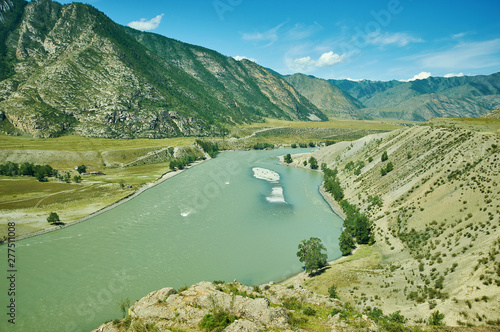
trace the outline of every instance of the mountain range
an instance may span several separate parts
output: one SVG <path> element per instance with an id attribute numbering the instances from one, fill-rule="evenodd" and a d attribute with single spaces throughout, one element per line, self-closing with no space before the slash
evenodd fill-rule
<path id="1" fill-rule="evenodd" d="M 301 74 L 296 74 L 283 77 L 328 116 L 335 116 L 364 119 L 379 118 L 390 118 L 414 121 L 425 121 L 435 117 L 479 117 L 500 106 L 500 72 L 490 75 L 467 76 L 444 78 L 446 77 L 433 77 L 411 81 L 377 81 L 363 80 L 359 81 L 347 80 L 326 80 Z"/>
<path id="2" fill-rule="evenodd" d="M 2 6 L 3 28 L 0 37 L 2 60 L 0 68 L 0 116 L 2 128 L 41 137 L 49 137 L 70 133 L 86 136 L 131 138 L 140 137 L 152 138 L 188 135 L 207 135 L 220 133 L 225 124 L 238 124 L 259 121 L 265 116 L 289 120 L 327 120 L 326 116 L 280 77 L 250 61 L 238 61 L 208 49 L 183 43 L 158 35 L 136 31 L 115 23 L 92 6 L 75 3 L 64 5 L 48 0 L 28 2 L 21 0 L 1 0 L 9 2 L 9 6 Z"/>
<path id="3" fill-rule="evenodd" d="M 73 134 L 92 137 L 126 138 L 218 135 L 226 131 L 226 126 L 261 121 L 266 117 L 288 120 L 325 121 L 328 117 L 363 119 L 382 117 L 421 121 L 438 116 L 457 116 L 478 117 L 500 106 L 500 73 L 487 76 L 444 78 L 432 78 L 410 82 L 391 81 L 387 82 L 336 80 L 325 80 L 301 74 L 284 76 L 248 60 L 237 60 L 206 48 L 185 43 L 156 34 L 138 31 L 115 23 L 104 14 L 91 6 L 78 3 L 63 5 L 50 0 L 0 0 L 0 132 L 15 134 L 26 134 L 36 137 L 53 137 L 65 134 Z"/>

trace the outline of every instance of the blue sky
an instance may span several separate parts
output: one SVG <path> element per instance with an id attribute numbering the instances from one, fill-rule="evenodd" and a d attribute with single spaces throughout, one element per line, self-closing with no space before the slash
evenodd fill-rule
<path id="1" fill-rule="evenodd" d="M 139 1 L 123 0 L 83 0 L 99 9 L 117 23 L 143 29 L 185 42 L 213 49 L 225 55 L 252 59 L 261 65 L 285 74 L 300 72 L 327 79 L 332 78 L 338 79 L 405 80 L 429 76 L 444 76 L 490 74 L 500 71 L 500 0 L 456 0 L 452 1 L 434 0 L 358 0 L 313 0 L 309 1 L 289 0 L 143 0 Z M 59 1 L 66 4 L 73 1 Z"/>

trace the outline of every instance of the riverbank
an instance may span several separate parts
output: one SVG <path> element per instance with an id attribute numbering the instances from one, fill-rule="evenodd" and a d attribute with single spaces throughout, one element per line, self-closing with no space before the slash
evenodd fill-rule
<path id="1" fill-rule="evenodd" d="M 292 285 L 297 288 L 305 285 L 306 281 L 314 279 L 314 277 L 309 276 L 309 273 L 302 271 L 287 278 L 283 280 L 277 282 L 277 284 L 282 284 L 280 285 L 288 286 Z M 336 259 L 327 262 L 327 266 L 323 268 L 323 271 L 327 271 L 329 269 L 333 266 L 349 260 L 357 259 L 357 253 L 360 248 L 359 246 L 352 250 L 351 254 L 346 256 L 342 256 Z"/>
<path id="2" fill-rule="evenodd" d="M 328 204 L 331 208 L 334 213 L 344 220 L 345 220 L 346 216 L 340 205 L 332 196 L 332 195 L 327 192 L 324 188 L 324 181 L 319 188 L 319 191 L 323 198 Z"/>
<path id="3" fill-rule="evenodd" d="M 56 226 L 52 228 L 43 229 L 38 231 L 21 235 L 16 237 L 16 241 L 34 237 L 40 235 L 55 231 L 78 224 L 108 211 L 120 205 L 125 203 L 138 196 L 147 190 L 154 187 L 175 176 L 181 173 L 186 170 L 196 166 L 203 162 L 211 159 L 208 155 L 206 160 L 199 160 L 195 162 L 181 170 L 171 171 L 165 173 L 159 178 L 153 182 L 147 183 L 138 188 L 137 190 L 113 203 L 102 208 L 74 221 L 66 223 L 60 226 Z"/>

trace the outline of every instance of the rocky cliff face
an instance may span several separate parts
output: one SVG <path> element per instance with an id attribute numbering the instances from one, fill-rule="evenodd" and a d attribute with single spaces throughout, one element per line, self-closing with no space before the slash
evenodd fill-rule
<path id="1" fill-rule="evenodd" d="M 337 300 L 302 289 L 277 285 L 269 285 L 252 288 L 235 282 L 228 284 L 215 284 L 208 282 L 200 282 L 179 293 L 172 288 L 165 288 L 151 293 L 133 304 L 128 311 L 129 316 L 122 320 L 118 320 L 102 325 L 92 332 L 117 331 L 126 330 L 130 328 L 137 330 L 146 327 L 150 330 L 168 331 L 181 330 L 197 331 L 204 330 L 213 330 L 216 328 L 203 328 L 204 322 L 221 322 L 217 331 L 241 331 L 288 330 L 312 326 L 320 330 L 336 330 L 347 325 L 338 319 L 344 304 Z M 362 328 L 375 327 L 374 323 L 365 316 L 354 319 L 357 326 Z M 307 308 L 314 311 L 314 315 L 305 315 L 301 313 Z M 331 314 L 336 309 L 337 314 Z M 325 311 L 320 315 L 319 310 Z"/>
<path id="2" fill-rule="evenodd" d="M 143 45 L 131 35 L 138 34 L 116 24 L 91 6 L 75 3 L 63 6 L 49 0 L 26 3 L 16 0 L 19 5 L 25 5 L 23 14 L 18 23 L 9 26 L 1 43 L 5 44 L 6 61 L 0 77 L 0 112 L 5 115 L 5 119 L 20 131 L 38 137 L 49 137 L 71 132 L 86 136 L 131 138 L 138 137 L 159 137 L 218 134 L 221 125 L 256 121 L 265 116 L 293 119 L 307 119 L 311 114 L 325 120 L 322 113 L 277 76 L 254 64 L 241 63 L 212 51 L 176 42 L 176 52 L 171 48 L 153 48 L 148 44 Z M 155 34 L 152 39 L 161 45 L 173 43 L 167 38 Z M 195 69 L 191 68 L 189 56 L 196 58 Z M 226 89 L 230 82 L 240 90 Z M 4 16 L 8 19 L 11 12 L 7 11 Z"/>

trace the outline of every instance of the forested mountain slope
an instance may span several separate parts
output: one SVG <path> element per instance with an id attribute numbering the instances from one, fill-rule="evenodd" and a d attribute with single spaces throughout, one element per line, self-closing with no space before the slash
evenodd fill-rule
<path id="1" fill-rule="evenodd" d="M 11 0 L 12 6 L 2 7 L 3 27 L 0 36 L 2 59 L 0 66 L 0 123 L 2 131 L 26 133 L 38 137 L 48 137 L 70 132 L 86 136 L 131 138 L 218 134 L 224 125 L 257 121 L 265 117 L 308 120 L 325 120 L 326 116 L 278 76 L 249 61 L 237 61 L 213 51 L 175 41 L 158 35 L 136 32 L 115 23 L 93 7 L 79 3 L 64 5 L 48 0 L 40 0 L 28 3 L 21 0 Z"/>

